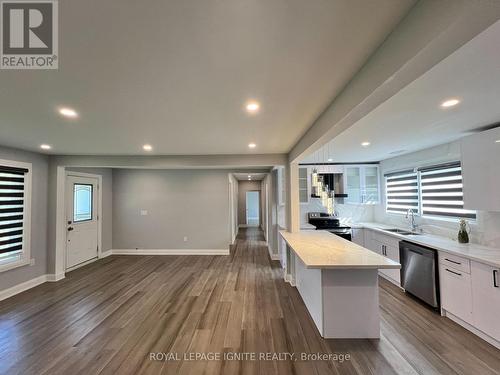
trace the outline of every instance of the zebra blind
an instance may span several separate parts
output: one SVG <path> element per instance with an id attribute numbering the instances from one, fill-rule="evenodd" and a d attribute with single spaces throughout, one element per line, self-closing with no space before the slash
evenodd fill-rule
<path id="1" fill-rule="evenodd" d="M 29 171 L 26 169 L 9 167 L 0 165 L 0 261 L 18 255 L 19 258 L 23 251 L 24 235 L 23 231 L 25 214 L 25 174 Z"/>
<path id="2" fill-rule="evenodd" d="M 386 187 L 386 211 L 394 213 L 403 213 L 408 211 L 408 209 L 412 209 L 414 213 L 419 213 L 419 201 L 418 174 L 413 169 L 410 170 L 393 173 L 385 175 Z"/>
<path id="3" fill-rule="evenodd" d="M 428 215 L 446 217 L 455 217 L 475 219 L 476 215 L 475 211 L 464 210 L 462 175 L 460 162 L 456 162 L 443 165 L 426 168 L 420 168 L 420 182 L 422 209 L 423 215 Z"/>

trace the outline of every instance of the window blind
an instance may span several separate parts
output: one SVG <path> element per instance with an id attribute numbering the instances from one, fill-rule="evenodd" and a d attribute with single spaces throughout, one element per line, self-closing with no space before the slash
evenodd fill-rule
<path id="1" fill-rule="evenodd" d="M 29 171 L 26 169 L 9 167 L 0 165 L 0 260 L 16 255 L 20 255 L 23 251 L 24 202 L 25 196 L 25 174 Z"/>
<path id="2" fill-rule="evenodd" d="M 425 168 L 419 168 L 420 175 L 422 210 L 423 215 L 427 215 L 447 217 L 455 217 L 475 219 L 476 215 L 475 211 L 464 210 L 462 175 L 460 162 L 456 162 Z"/>
<path id="3" fill-rule="evenodd" d="M 408 211 L 408 209 L 412 209 L 415 213 L 419 213 L 419 201 L 418 178 L 417 172 L 410 170 L 387 174 L 385 175 L 386 187 L 386 212 L 403 213 Z"/>

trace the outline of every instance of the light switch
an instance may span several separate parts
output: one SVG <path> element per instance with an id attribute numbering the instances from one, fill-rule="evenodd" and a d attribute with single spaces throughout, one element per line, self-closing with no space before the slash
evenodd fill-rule
<path id="1" fill-rule="evenodd" d="M 148 214 L 148 210 L 141 210 L 140 212 L 141 216 L 147 216 Z"/>

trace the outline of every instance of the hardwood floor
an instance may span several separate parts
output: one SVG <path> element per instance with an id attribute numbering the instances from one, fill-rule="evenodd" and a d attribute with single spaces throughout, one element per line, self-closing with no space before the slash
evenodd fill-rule
<path id="1" fill-rule="evenodd" d="M 230 256 L 111 256 L 69 273 L 65 279 L 57 283 L 47 283 L 4 301 L 0 302 L 0 374 L 298 374 L 500 374 L 500 351 L 491 346 L 451 321 L 436 314 L 405 295 L 397 288 L 381 279 L 380 298 L 382 323 L 380 340 L 325 340 L 320 337 L 296 289 L 283 282 L 278 262 L 271 262 L 259 230 L 248 228 L 239 233 L 237 243 Z M 351 358 L 342 362 L 331 360 L 249 360 L 183 360 L 183 354 L 196 352 L 207 353 L 266 353 L 307 353 L 348 354 Z M 150 353 L 178 353 L 181 360 L 150 360 Z"/>

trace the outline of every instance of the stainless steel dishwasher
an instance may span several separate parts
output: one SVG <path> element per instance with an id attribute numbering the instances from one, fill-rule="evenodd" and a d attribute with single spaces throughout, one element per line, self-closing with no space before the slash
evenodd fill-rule
<path id="1" fill-rule="evenodd" d="M 439 283 L 437 260 L 437 254 L 436 250 L 405 241 L 399 241 L 401 272 L 401 285 L 405 291 L 420 299 L 436 309 L 440 308 Z"/>

